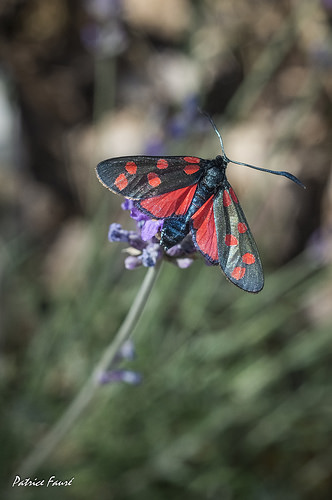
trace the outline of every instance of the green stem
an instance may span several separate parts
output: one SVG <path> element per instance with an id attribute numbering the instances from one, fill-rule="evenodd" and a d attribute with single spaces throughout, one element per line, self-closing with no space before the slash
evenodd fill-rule
<path id="1" fill-rule="evenodd" d="M 100 374 L 109 368 L 122 344 L 129 338 L 140 317 L 157 277 L 160 266 L 156 266 L 148 269 L 142 284 L 130 309 L 125 319 L 111 343 L 106 349 L 85 384 L 62 416 L 44 438 L 40 441 L 36 447 L 21 464 L 17 469 L 19 475 L 23 478 L 32 476 L 39 467 L 48 457 L 63 438 L 73 426 L 92 399 L 99 386 L 98 378 Z"/>

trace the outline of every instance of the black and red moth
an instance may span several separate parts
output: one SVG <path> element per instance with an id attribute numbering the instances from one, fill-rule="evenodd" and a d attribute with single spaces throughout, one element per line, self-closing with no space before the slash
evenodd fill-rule
<path id="1" fill-rule="evenodd" d="M 221 143 L 223 155 L 211 160 L 190 156 L 127 156 L 108 159 L 99 163 L 96 169 L 97 175 L 102 184 L 113 192 L 136 201 L 136 206 L 144 213 L 155 219 L 164 219 L 160 243 L 166 250 L 180 242 L 191 231 L 195 246 L 212 265 L 220 265 L 227 278 L 233 283 L 245 291 L 255 293 L 259 292 L 264 287 L 264 275 L 257 247 L 238 199 L 226 177 L 226 169 L 229 162 L 238 164 L 284 176 L 303 186 L 297 178 L 288 172 L 273 171 L 229 160 L 225 154 L 221 136 L 212 122 Z"/>

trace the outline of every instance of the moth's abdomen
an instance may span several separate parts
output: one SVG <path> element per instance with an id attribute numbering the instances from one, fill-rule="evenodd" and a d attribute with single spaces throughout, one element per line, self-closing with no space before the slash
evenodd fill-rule
<path id="1" fill-rule="evenodd" d="M 167 250 L 177 244 L 181 242 L 189 232 L 189 226 L 186 220 L 186 216 L 182 216 L 180 217 L 164 219 L 163 228 L 161 234 L 161 243 L 163 247 Z"/>

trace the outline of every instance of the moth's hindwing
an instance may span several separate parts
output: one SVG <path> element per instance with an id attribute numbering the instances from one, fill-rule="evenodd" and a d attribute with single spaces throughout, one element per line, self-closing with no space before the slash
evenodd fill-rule
<path id="1" fill-rule="evenodd" d="M 198 249 L 211 264 L 218 265 L 218 251 L 214 212 L 214 195 L 212 195 L 194 214 L 191 221 L 191 228 L 194 242 Z"/>
<path id="2" fill-rule="evenodd" d="M 219 260 L 220 265 L 225 274 L 230 281 L 245 291 L 256 293 L 260 291 L 264 285 L 264 278 L 262 266 L 257 246 L 251 232 L 243 211 L 239 203 L 235 193 L 227 181 L 224 189 L 222 189 L 216 194 L 213 205 Z"/>

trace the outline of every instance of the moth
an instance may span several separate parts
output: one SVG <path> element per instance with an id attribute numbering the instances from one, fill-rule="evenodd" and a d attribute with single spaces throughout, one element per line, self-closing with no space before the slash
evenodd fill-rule
<path id="1" fill-rule="evenodd" d="M 229 163 L 236 164 L 286 177 L 299 185 L 305 187 L 295 176 L 288 172 L 270 170 L 231 160 L 226 156 L 222 138 L 213 121 L 209 118 L 221 144 L 222 154 L 213 159 L 204 159 L 194 156 L 126 156 L 107 159 L 99 163 L 96 169 L 97 176 L 101 183 L 113 192 L 135 201 L 136 207 L 153 219 L 164 219 L 160 242 L 166 250 L 179 243 L 191 232 L 195 246 L 211 264 L 220 266 L 228 280 L 246 292 L 258 293 L 264 287 L 264 275 L 258 249 L 237 196 L 226 177 L 226 170 Z"/>

